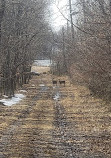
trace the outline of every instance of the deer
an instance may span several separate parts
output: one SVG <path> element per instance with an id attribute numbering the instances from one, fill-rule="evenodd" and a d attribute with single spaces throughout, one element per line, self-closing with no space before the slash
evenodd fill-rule
<path id="1" fill-rule="evenodd" d="M 61 86 L 63 83 L 65 88 L 65 80 L 60 80 L 59 78 L 59 83 Z"/>
<path id="2" fill-rule="evenodd" d="M 53 85 L 56 85 L 57 87 L 57 80 L 52 80 Z"/>

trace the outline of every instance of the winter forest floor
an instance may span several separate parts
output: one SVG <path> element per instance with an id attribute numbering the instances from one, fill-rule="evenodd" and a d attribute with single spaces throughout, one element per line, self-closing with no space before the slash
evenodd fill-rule
<path id="1" fill-rule="evenodd" d="M 70 81 L 67 76 L 59 77 L 48 74 L 42 74 L 39 76 L 34 76 L 28 84 L 23 86 L 23 89 L 28 92 L 23 92 L 27 96 L 20 103 L 12 106 L 5 106 L 1 105 L 0 110 L 0 158 L 64 158 L 111 158 L 111 113 L 106 106 L 102 100 L 92 97 L 88 89 L 83 86 L 75 85 L 70 84 Z M 56 80 L 60 78 L 66 80 L 66 86 L 61 85 L 55 86 L 52 85 L 52 80 L 53 76 Z"/>

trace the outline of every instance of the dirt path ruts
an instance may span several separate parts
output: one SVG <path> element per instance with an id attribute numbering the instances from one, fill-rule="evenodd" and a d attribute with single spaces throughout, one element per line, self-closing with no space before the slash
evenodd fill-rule
<path id="1" fill-rule="evenodd" d="M 57 87 L 55 90 L 56 97 L 57 96 L 59 96 L 54 99 L 55 101 L 54 108 L 55 114 L 54 123 L 55 129 L 53 133 L 53 139 L 56 143 L 56 148 L 57 146 L 56 152 L 56 156 L 54 156 L 55 158 L 59 157 L 63 158 L 106 158 L 110 157 L 107 155 L 107 157 L 104 153 L 100 152 L 91 152 L 91 142 L 93 138 L 96 139 L 101 139 L 101 135 L 98 136 L 98 134 L 96 135 L 88 135 L 84 133 L 79 133 L 81 132 L 77 130 L 76 125 L 79 123 L 75 122 L 78 120 L 73 119 L 73 123 L 72 122 L 68 120 L 72 117 L 73 118 L 73 116 L 74 112 L 71 112 L 69 116 L 64 106 L 61 103 L 61 101 L 64 97 L 67 98 L 67 95 L 61 94 L 63 93 L 59 90 L 61 89 Z M 111 137 L 110 135 L 108 135 L 109 143 L 110 143 Z M 70 97 L 72 97 L 74 95 L 70 93 Z M 105 139 L 106 138 L 108 136 L 104 136 Z M 78 125 L 81 126 L 81 125 L 82 124 Z M 78 115 L 79 117 L 79 112 Z M 110 144 L 109 145 L 110 148 Z M 69 107 L 70 109 L 70 106 Z"/>
<path id="2" fill-rule="evenodd" d="M 18 105 L 9 108 L 6 117 L 12 119 L 12 120 L 6 129 L 2 133 L 2 130 L 0 131 L 2 134 L 0 141 L 0 158 L 61 158 L 110 158 L 110 144 L 111 136 L 108 130 L 106 129 L 105 135 L 101 135 L 102 129 L 98 132 L 94 133 L 92 127 L 92 120 L 94 125 L 96 121 L 100 121 L 100 127 L 104 125 L 106 128 L 111 124 L 106 121 L 110 118 L 106 116 L 102 113 L 102 109 L 100 106 L 100 111 L 102 116 L 107 120 L 100 119 L 98 115 L 95 115 L 97 111 L 96 106 L 98 106 L 98 102 L 96 100 L 89 98 L 89 102 L 87 104 L 87 94 L 81 99 L 81 93 L 85 92 L 82 90 L 79 95 L 80 97 L 75 97 L 77 90 L 73 90 L 73 87 L 69 87 L 67 84 L 66 87 L 52 87 L 51 76 L 46 74 L 39 77 L 35 77 L 31 80 L 30 84 L 25 86 L 28 92 L 27 98 Z M 92 110 L 91 114 L 87 113 L 89 105 L 89 103 L 90 107 L 93 100 L 97 105 L 89 108 Z M 14 120 L 10 115 L 17 110 L 19 105 L 18 113 L 13 114 L 14 116 Z M 95 117 L 95 122 L 91 119 L 93 118 L 93 112 Z M 87 130 L 82 129 L 84 126 Z M 80 100 L 80 104 L 78 104 L 78 100 Z M 92 132 L 88 132 L 91 128 Z M 89 124 L 84 124 L 87 122 Z M 102 146 L 102 149 L 99 147 Z M 1 117 L 2 119 L 2 112 Z M 102 143 L 105 142 L 106 144 Z M 95 144 L 92 143 L 95 142 Z"/>
<path id="3" fill-rule="evenodd" d="M 31 99 L 32 97 L 31 102 L 29 99 L 28 102 L 29 102 L 27 107 L 23 110 L 21 110 L 19 116 L 18 114 L 17 119 L 12 122 L 4 132 L 3 130 L 3 134 L 1 138 L 0 139 L 0 158 L 3 158 L 11 156 L 7 154 L 7 146 L 10 146 L 12 139 L 13 136 L 16 132 L 22 125 L 25 118 L 28 118 L 28 116 L 31 112 L 34 105 L 36 105 L 36 101 L 37 101 L 40 96 L 41 98 L 41 93 L 42 91 L 41 90 L 39 91 L 40 93 L 35 94 L 37 95 L 32 95 Z"/>

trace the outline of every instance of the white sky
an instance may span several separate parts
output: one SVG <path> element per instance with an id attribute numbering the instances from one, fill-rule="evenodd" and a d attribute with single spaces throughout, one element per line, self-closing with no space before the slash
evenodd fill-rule
<path id="1" fill-rule="evenodd" d="M 50 8 L 51 12 L 51 18 L 50 22 L 51 20 L 51 25 L 54 29 L 59 30 L 61 26 L 65 25 L 67 22 L 65 18 L 64 20 L 64 18 L 61 14 L 58 9 L 59 8 L 63 14 L 67 17 L 67 0 L 56 0 L 55 4 L 52 4 Z"/>

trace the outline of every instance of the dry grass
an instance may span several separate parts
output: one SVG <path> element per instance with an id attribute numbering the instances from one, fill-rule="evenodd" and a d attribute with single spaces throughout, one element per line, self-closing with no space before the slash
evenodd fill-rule
<path id="1" fill-rule="evenodd" d="M 32 67 L 31 71 L 34 72 L 32 71 L 41 73 L 50 71 L 50 67 L 47 67 L 43 66 L 45 67 L 36 66 L 32 66 Z"/>
<path id="2" fill-rule="evenodd" d="M 89 139 L 87 143 L 90 143 L 91 147 L 91 151 L 92 153 L 95 152 L 107 153 L 107 156 L 110 157 L 111 137 L 111 121 L 110 123 L 111 118 L 111 114 L 105 102 L 100 99 L 95 98 L 92 96 L 91 96 L 89 91 L 86 87 L 77 85 L 71 85 L 70 87 L 66 86 L 64 89 L 62 86 L 60 90 L 62 94 L 67 93 L 67 97 L 64 97 L 61 101 L 60 99 L 60 104 L 64 106 L 68 120 L 68 121 L 72 123 L 72 127 L 73 131 L 75 131 L 80 135 L 92 136 L 93 139 Z M 109 136 L 107 139 L 107 135 Z"/>
<path id="3" fill-rule="evenodd" d="M 13 139 L 14 141 L 12 145 L 11 152 L 16 153 L 16 157 L 20 157 L 18 156 L 25 157 L 31 157 L 31 153 L 33 155 L 36 149 L 37 147 L 38 149 L 38 145 L 36 141 L 37 140 L 44 140 L 42 141 L 47 142 L 49 138 L 50 134 L 48 134 L 47 133 L 53 128 L 53 123 L 52 125 L 53 119 L 53 110 L 52 105 L 53 105 L 51 100 L 47 100 L 47 102 L 41 100 L 37 102 L 36 107 L 35 105 L 28 117 L 24 119 L 23 123 L 19 129 L 18 128 L 16 138 L 14 134 Z M 46 146 L 44 143 L 44 148 L 46 148 Z M 43 107 L 47 108 L 44 110 Z M 46 138 L 46 133 L 47 135 L 47 137 Z M 21 150 L 20 148 L 21 146 Z M 47 112 L 46 110 L 47 109 Z M 43 145 L 42 146 L 43 148 Z M 39 147 L 40 149 L 40 146 Z"/>
<path id="4" fill-rule="evenodd" d="M 0 114 L 0 134 L 1 138 L 0 142 L 4 141 L 4 137 L 7 137 L 6 142 L 2 142 L 7 144 L 4 146 L 0 146 L 2 148 L 6 148 L 3 153 L 6 157 L 10 157 L 16 158 L 25 157 L 29 158 L 33 156 L 35 154 L 36 156 L 35 150 L 39 148 L 41 148 L 40 147 L 36 141 L 41 139 L 42 140 L 48 142 L 48 141 L 51 136 L 52 135 L 48 133 L 53 129 L 53 118 L 54 114 L 53 107 L 53 100 L 47 99 L 47 101 L 41 98 L 45 95 L 44 94 L 40 94 L 40 88 L 41 90 L 40 84 L 44 84 L 45 85 L 49 84 L 49 80 L 51 81 L 51 77 L 50 77 L 47 74 L 39 76 L 34 76 L 30 83 L 28 85 L 24 85 L 23 89 L 27 89 L 27 94 L 26 92 L 27 97 L 18 104 L 14 105 L 15 106 L 7 107 L 5 106 L 1 109 Z M 38 101 L 33 101 L 33 96 L 41 96 L 40 101 L 38 98 Z M 44 150 L 48 151 L 47 150 L 47 145 Z M 43 132 L 44 133 L 46 134 L 44 136 Z M 46 78 L 44 77 L 47 76 Z M 51 82 L 50 84 L 51 87 Z"/>
<path id="5" fill-rule="evenodd" d="M 111 134 L 111 126 L 109 121 L 109 124 L 104 124 L 104 119 L 101 118 L 106 118 L 107 120 L 110 116 L 110 112 L 108 110 L 107 106 L 103 106 L 106 104 L 100 99 L 98 99 L 91 96 L 88 89 L 84 87 L 75 85 L 74 86 L 69 88 L 70 87 L 65 87 L 65 89 L 64 91 L 67 92 L 67 97 L 61 100 L 60 103 L 64 106 L 66 110 L 69 115 L 73 113 L 72 117 L 75 117 L 77 120 L 74 121 L 78 121 L 81 123 L 79 128 L 79 124 L 78 127 L 78 128 L 82 129 L 81 132 L 90 132 L 89 134 L 93 133 L 94 132 L 103 132 L 104 130 L 108 130 Z M 74 98 L 71 98 L 70 94 L 74 95 Z M 60 90 L 63 92 L 63 88 Z"/>
<path id="6" fill-rule="evenodd" d="M 110 150 L 110 145 L 111 126 L 110 119 L 111 114 L 108 109 L 104 102 L 100 99 L 95 98 L 91 96 L 89 91 L 86 87 L 77 85 L 72 85 L 68 77 L 66 76 L 57 77 L 57 76 L 50 75 L 48 74 L 42 74 L 39 76 L 34 76 L 28 85 L 24 85 L 23 89 L 27 89 L 27 97 L 22 101 L 18 104 L 10 107 L 4 107 L 6 106 L 1 107 L 0 116 L 0 136 L 2 137 L 6 135 L 9 139 L 6 143 L 4 153 L 6 157 L 13 158 L 30 158 L 38 155 L 38 157 L 44 157 L 43 153 L 49 158 L 53 157 L 58 154 L 59 158 L 59 148 L 51 145 L 50 142 L 55 143 L 52 134 L 54 130 L 58 130 L 55 125 L 56 119 L 55 102 L 50 96 L 55 95 L 55 88 L 52 87 L 52 78 L 64 80 L 67 82 L 65 87 L 62 85 L 57 88 L 61 95 L 61 99 L 57 102 L 64 107 L 64 114 L 68 123 L 68 127 L 64 128 L 68 133 L 72 132 L 72 136 L 66 141 L 75 144 L 84 144 L 85 152 L 91 152 L 89 153 L 100 152 L 106 154 L 107 156 L 111 155 Z M 44 84 L 48 88 L 47 92 L 41 92 L 40 84 Z M 34 96 L 39 96 L 38 100 L 33 100 Z M 79 140 L 74 139 L 73 136 L 76 137 L 80 136 Z M 44 69 L 42 69 L 42 72 L 47 71 Z M 85 137 L 82 138 L 83 134 Z"/>

